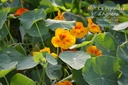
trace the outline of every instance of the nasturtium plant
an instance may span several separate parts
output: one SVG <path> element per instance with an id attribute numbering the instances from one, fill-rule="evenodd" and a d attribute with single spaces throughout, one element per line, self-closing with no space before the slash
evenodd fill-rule
<path id="1" fill-rule="evenodd" d="M 9 85 L 17 85 L 15 84 L 24 85 L 36 85 L 36 83 L 32 80 L 24 75 L 19 73 L 18 73 L 14 75 L 11 80 L 11 84 Z"/>
<path id="2" fill-rule="evenodd" d="M 40 20 L 44 20 L 46 17 L 46 13 L 44 9 L 36 9 L 32 11 L 29 11 L 21 15 L 19 19 L 20 20 L 22 25 L 24 29 L 30 29 L 33 24 Z"/>
<path id="3" fill-rule="evenodd" d="M 1 9 L 0 12 L 0 30 L 2 28 L 5 23 L 7 16 L 8 13 L 10 9 L 8 8 L 3 8 L 5 9 Z"/>
<path id="4" fill-rule="evenodd" d="M 128 58 L 127 60 L 128 54 L 127 52 L 128 48 L 128 5 L 126 0 L 113 0 L 76 0 L 0 0 L 0 85 L 68 85 L 127 85 L 128 75 Z"/>
<path id="5" fill-rule="evenodd" d="M 120 66 L 118 60 L 118 58 L 116 58 L 108 56 L 100 56 L 102 57 L 92 58 L 86 61 L 84 68 L 82 69 L 82 73 L 84 77 L 85 81 L 88 81 L 86 82 L 90 85 L 106 85 L 110 84 L 115 85 L 119 84 L 117 82 L 118 77 L 117 72 L 119 70 Z"/>
<path id="6" fill-rule="evenodd" d="M 102 34 L 98 34 L 96 37 L 95 41 L 95 45 L 101 50 L 102 50 L 102 54 L 105 55 L 113 56 L 116 57 L 116 52 L 118 44 L 117 43 L 111 34 L 112 33 L 100 33 Z"/>
<path id="7" fill-rule="evenodd" d="M 86 53 L 82 51 L 73 52 L 71 51 L 66 51 L 62 53 L 59 55 L 59 58 L 73 68 L 77 70 L 78 70 L 84 67 L 84 65 L 87 59 L 91 58 L 90 55 L 89 55 Z"/>

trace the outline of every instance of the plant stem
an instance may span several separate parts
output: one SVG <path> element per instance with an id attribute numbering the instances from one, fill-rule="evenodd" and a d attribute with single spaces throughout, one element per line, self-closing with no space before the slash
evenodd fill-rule
<path id="1" fill-rule="evenodd" d="M 36 22 L 35 23 L 37 29 L 42 42 L 43 47 L 45 47 L 45 46 L 41 33 L 39 28 Z"/>
<path id="2" fill-rule="evenodd" d="M 125 41 L 127 42 L 128 41 L 126 31 L 125 34 Z"/>
<path id="3" fill-rule="evenodd" d="M 15 45 L 15 42 L 11 34 L 7 25 L 5 23 L 5 27 L 10 37 L 10 38 L 13 42 Z"/>
<path id="4" fill-rule="evenodd" d="M 21 6 L 23 8 L 22 0 L 20 0 Z"/>
<path id="5" fill-rule="evenodd" d="M 68 76 L 60 81 L 61 82 L 65 80 L 71 79 L 72 78 L 72 74 Z"/>
<path id="6" fill-rule="evenodd" d="M 9 85 L 9 83 L 6 77 L 4 75 L 5 82 L 6 80 L 7 85 Z"/>
<path id="7" fill-rule="evenodd" d="M 41 82 L 41 77 L 37 66 L 36 65 L 36 69 L 38 77 L 40 80 Z"/>
<path id="8" fill-rule="evenodd" d="M 96 38 L 97 34 L 94 34 L 94 35 L 92 39 L 90 45 L 89 43 L 90 47 L 94 42 L 95 38 Z"/>

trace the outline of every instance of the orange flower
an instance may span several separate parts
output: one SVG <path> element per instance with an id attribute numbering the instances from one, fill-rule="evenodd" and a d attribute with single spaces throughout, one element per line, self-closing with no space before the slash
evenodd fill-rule
<path id="1" fill-rule="evenodd" d="M 72 35 L 76 36 L 76 38 L 82 38 L 86 35 L 88 34 L 88 29 L 86 27 L 85 28 L 81 22 L 76 22 L 76 26 L 71 29 L 70 31 Z"/>
<path id="2" fill-rule="evenodd" d="M 19 8 L 14 14 L 14 16 L 19 16 L 23 14 L 23 13 L 28 11 L 28 9 L 24 8 Z"/>
<path id="3" fill-rule="evenodd" d="M 40 50 L 40 52 L 46 52 L 50 53 L 50 48 L 49 47 L 45 47 L 45 48 Z"/>
<path id="4" fill-rule="evenodd" d="M 62 15 L 59 9 L 58 14 L 54 19 L 55 20 L 65 20 L 64 15 L 63 17 L 64 13 L 63 11 Z"/>
<path id="5" fill-rule="evenodd" d="M 51 41 L 54 46 L 57 47 L 61 47 L 63 49 L 67 49 L 74 44 L 75 44 L 76 40 L 75 36 L 71 35 L 69 31 L 67 30 L 65 30 L 61 28 L 57 28 L 55 32 L 55 36 L 53 37 Z"/>
<path id="6" fill-rule="evenodd" d="M 72 85 L 72 83 L 70 81 L 66 80 L 64 81 L 55 83 L 57 84 L 55 85 Z"/>
<path id="7" fill-rule="evenodd" d="M 95 33 L 101 33 L 101 31 L 100 26 L 99 26 L 94 23 L 93 22 L 91 19 L 92 18 L 88 18 L 88 28 L 90 32 Z"/>
<path id="8" fill-rule="evenodd" d="M 97 56 L 102 56 L 102 54 L 101 50 L 100 50 L 95 46 L 90 46 L 86 48 L 86 52 L 92 55 Z"/>
<path id="9" fill-rule="evenodd" d="M 55 58 L 57 58 L 58 55 L 54 53 L 51 53 L 51 55 Z"/>

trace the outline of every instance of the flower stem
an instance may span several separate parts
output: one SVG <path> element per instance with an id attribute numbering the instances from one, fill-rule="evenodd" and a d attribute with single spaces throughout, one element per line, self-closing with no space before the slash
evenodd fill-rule
<path id="1" fill-rule="evenodd" d="M 92 39 L 90 45 L 89 43 L 90 47 L 94 42 L 97 35 L 98 34 L 94 34 L 94 35 Z"/>
<path id="2" fill-rule="evenodd" d="M 23 9 L 23 5 L 22 0 L 20 0 L 21 6 Z"/>
<path id="3" fill-rule="evenodd" d="M 60 81 L 61 82 L 65 80 L 71 79 L 72 78 L 72 74 L 68 76 Z"/>
<path id="4" fill-rule="evenodd" d="M 127 42 L 128 41 L 126 31 L 125 34 L 125 41 Z"/>
<path id="5" fill-rule="evenodd" d="M 15 42 L 11 34 L 7 25 L 5 23 L 5 27 L 10 37 L 10 38 L 13 42 L 14 44 Z"/>
<path id="6" fill-rule="evenodd" d="M 5 82 L 6 80 L 7 85 L 9 85 L 9 83 L 6 77 L 4 75 Z"/>
<path id="7" fill-rule="evenodd" d="M 45 47 L 45 46 L 41 33 L 39 28 L 36 22 L 35 23 L 37 29 L 42 42 L 43 47 Z"/>

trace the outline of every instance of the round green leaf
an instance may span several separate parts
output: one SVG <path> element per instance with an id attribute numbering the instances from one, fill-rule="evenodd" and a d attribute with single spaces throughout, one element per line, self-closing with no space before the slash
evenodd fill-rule
<path id="1" fill-rule="evenodd" d="M 0 30 L 2 28 L 4 23 L 6 20 L 8 12 L 9 12 L 9 8 L 4 8 L 0 10 Z"/>
<path id="2" fill-rule="evenodd" d="M 3 65 L 2 69 L 0 69 L 0 78 L 3 77 L 15 68 L 15 67 L 18 62 L 9 62 L 11 63 L 7 63 Z"/>
<path id="3" fill-rule="evenodd" d="M 83 51 L 71 52 L 73 51 L 66 51 L 62 53 L 59 55 L 59 58 L 64 62 L 71 66 L 73 68 L 78 70 L 82 68 L 83 66 L 84 68 L 84 65 L 87 59 L 91 58 L 90 55 L 89 55 Z"/>
<path id="4" fill-rule="evenodd" d="M 98 35 L 97 35 L 95 40 L 95 44 L 101 51 L 102 49 L 102 54 L 105 55 L 116 56 L 116 52 L 118 44 L 117 43 L 113 37 L 110 33 L 102 33 Z"/>
<path id="5" fill-rule="evenodd" d="M 117 48 L 117 55 L 120 59 L 121 57 L 121 60 L 128 64 L 128 42 L 126 42 L 124 43 Z"/>
<path id="6" fill-rule="evenodd" d="M 42 9 L 34 9 L 36 10 L 26 12 L 19 17 L 21 18 L 19 18 L 23 27 L 23 28 L 28 29 L 30 29 L 32 25 L 36 22 L 40 20 L 42 20 L 46 18 L 46 12 Z"/>
<path id="7" fill-rule="evenodd" d="M 9 55 L 7 56 L 9 57 L 11 61 L 19 61 L 23 58 L 25 57 L 25 56 L 13 48 L 11 47 L 3 47 L 3 51 L 2 49 L 3 54 Z"/>
<path id="8" fill-rule="evenodd" d="M 75 25 L 75 21 L 67 21 L 57 20 L 47 19 L 46 21 L 45 19 L 46 26 L 50 28 L 50 29 L 54 31 L 58 28 L 61 28 L 70 29 Z"/>
<path id="9" fill-rule="evenodd" d="M 46 58 L 47 62 L 53 65 L 57 65 L 57 62 L 55 58 L 51 55 L 47 53 L 46 56 Z"/>
<path id="10" fill-rule="evenodd" d="M 47 69 L 46 67 L 46 72 L 47 76 L 51 79 L 60 79 L 62 77 L 61 66 L 59 65 L 54 65 L 48 64 Z"/>
<path id="11" fill-rule="evenodd" d="M 117 82 L 118 76 L 116 72 L 119 70 L 120 66 L 118 60 L 118 58 L 111 57 L 107 56 L 102 56 L 100 57 L 92 58 L 88 60 L 87 61 L 82 71 L 82 73 L 84 77 L 85 81 L 88 81 L 86 82 L 90 85 L 118 85 Z"/>
<path id="12" fill-rule="evenodd" d="M 41 35 L 44 35 L 48 33 L 48 28 L 47 27 L 45 27 L 45 25 L 43 24 L 43 21 L 39 21 L 37 23 L 32 25 L 32 27 L 30 29 L 25 29 L 25 32 L 31 36 L 33 36 L 33 37 L 40 37 L 39 32 L 38 32 L 38 27 L 41 34 Z M 37 26 L 36 25 L 37 24 Z M 39 26 L 37 27 L 37 26 Z"/>
<path id="13" fill-rule="evenodd" d="M 36 85 L 36 83 L 34 81 L 27 77 L 22 74 L 18 73 L 16 74 L 12 77 L 10 85 Z"/>
<path id="14" fill-rule="evenodd" d="M 121 66 L 120 70 L 122 73 L 122 74 L 128 78 L 128 65 L 124 65 L 126 66 Z"/>
<path id="15" fill-rule="evenodd" d="M 29 56 L 27 57 L 26 57 L 18 62 L 17 66 L 17 70 L 23 70 L 32 68 L 36 66 L 37 64 L 35 61 L 34 63 L 33 56 Z"/>

